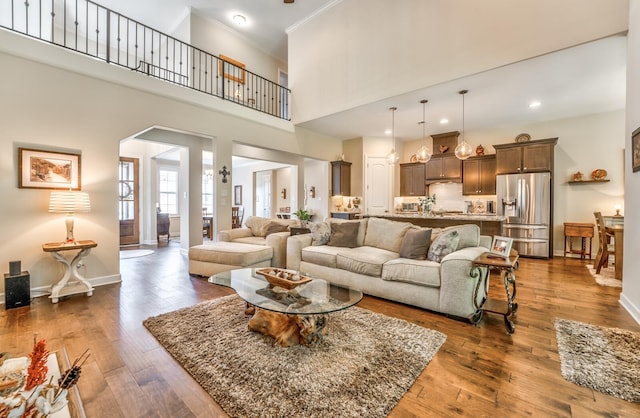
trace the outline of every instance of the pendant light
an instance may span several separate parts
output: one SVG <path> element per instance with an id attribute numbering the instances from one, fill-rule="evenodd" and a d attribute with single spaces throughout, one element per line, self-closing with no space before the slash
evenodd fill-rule
<path id="1" fill-rule="evenodd" d="M 387 160 L 390 165 L 394 165 L 398 162 L 400 157 L 396 150 L 395 131 L 395 112 L 397 109 L 397 107 L 391 107 L 390 109 L 392 112 L 392 136 L 393 146 L 390 152 L 386 157 Z"/>
<path id="2" fill-rule="evenodd" d="M 469 90 L 462 90 L 458 92 L 462 97 L 462 140 L 455 149 L 455 154 L 457 158 L 461 160 L 465 160 L 472 155 L 472 150 L 471 145 L 466 142 L 464 136 L 464 112 L 465 114 L 464 106 L 464 96 Z"/>
<path id="3" fill-rule="evenodd" d="M 426 117 L 425 119 L 426 111 L 426 104 L 429 100 L 424 99 L 419 102 L 423 104 L 423 115 L 421 123 L 422 125 L 422 134 L 424 143 L 417 151 L 416 155 L 418 162 L 424 163 L 428 162 L 431 158 L 432 154 L 426 142 L 427 140 L 425 132 L 426 124 Z"/>

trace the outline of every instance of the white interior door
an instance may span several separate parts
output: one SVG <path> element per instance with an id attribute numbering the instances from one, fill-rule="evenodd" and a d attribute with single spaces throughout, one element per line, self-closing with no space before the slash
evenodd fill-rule
<path id="1" fill-rule="evenodd" d="M 254 205 L 256 216 L 268 218 L 272 218 L 272 178 L 271 171 L 261 171 L 256 173 L 256 183 L 255 200 Z"/>
<path id="2" fill-rule="evenodd" d="M 390 212 L 391 204 L 391 183 L 392 170 L 385 157 L 366 157 L 366 177 L 365 182 L 366 186 L 365 203 L 366 213 L 370 215 L 383 215 Z"/>

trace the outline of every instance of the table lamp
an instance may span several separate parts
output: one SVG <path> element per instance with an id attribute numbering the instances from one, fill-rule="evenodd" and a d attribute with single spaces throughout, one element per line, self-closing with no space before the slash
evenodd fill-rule
<path id="1" fill-rule="evenodd" d="M 50 197 L 49 207 L 48 211 L 51 213 L 66 213 L 67 215 L 65 221 L 66 225 L 67 235 L 65 242 L 67 244 L 75 244 L 75 239 L 73 233 L 73 227 L 74 223 L 73 214 L 79 212 L 90 212 L 90 201 L 88 193 L 79 191 L 52 191 Z"/>
<path id="2" fill-rule="evenodd" d="M 614 208 L 616 212 L 614 216 L 623 216 L 620 214 L 621 206 L 619 205 L 615 205 Z"/>

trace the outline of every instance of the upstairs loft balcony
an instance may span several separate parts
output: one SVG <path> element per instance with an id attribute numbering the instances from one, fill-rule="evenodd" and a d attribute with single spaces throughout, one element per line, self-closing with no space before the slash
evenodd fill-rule
<path id="1" fill-rule="evenodd" d="M 149 27 L 89 0 L 0 0 L 0 27 L 90 56 L 94 58 L 226 100 L 284 120 L 290 120 L 289 109 L 291 94 L 289 89 L 247 70 L 243 64 L 225 56 L 216 56 Z"/>

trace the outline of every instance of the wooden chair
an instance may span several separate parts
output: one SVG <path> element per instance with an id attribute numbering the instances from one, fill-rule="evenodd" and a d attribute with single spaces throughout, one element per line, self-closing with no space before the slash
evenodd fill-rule
<path id="1" fill-rule="evenodd" d="M 603 267 L 608 267 L 609 254 L 615 254 L 615 248 L 611 241 L 612 235 L 606 232 L 605 224 L 601 212 L 593 212 L 596 219 L 596 225 L 599 237 L 599 249 L 595 259 L 594 267 L 598 275 Z"/>
<path id="2" fill-rule="evenodd" d="M 233 207 L 232 208 L 232 228 L 239 228 L 241 227 L 240 218 L 240 208 L 235 206 Z"/>
<path id="3" fill-rule="evenodd" d="M 170 231 L 169 233 L 170 226 L 170 222 L 169 215 L 165 213 L 157 213 L 157 236 L 158 244 L 160 241 L 160 235 L 167 235 L 167 243 L 170 239 Z"/>

